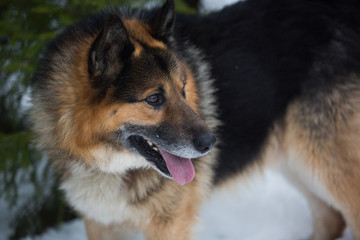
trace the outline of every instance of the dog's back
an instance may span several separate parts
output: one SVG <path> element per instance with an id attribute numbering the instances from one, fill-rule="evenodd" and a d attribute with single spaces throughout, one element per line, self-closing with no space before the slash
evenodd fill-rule
<path id="1" fill-rule="evenodd" d="M 221 159 L 217 174 L 219 180 L 241 169 L 245 168 L 252 159 L 257 157 L 271 130 L 275 121 L 282 120 L 290 102 L 299 98 L 309 98 L 313 95 L 323 93 L 336 86 L 340 83 L 353 82 L 353 78 L 349 81 L 349 75 L 356 74 L 359 70 L 359 63 L 360 49 L 357 45 L 360 39 L 359 32 L 360 20 L 359 15 L 360 3 L 356 1 L 282 1 L 254 0 L 240 3 L 230 6 L 219 12 L 202 18 L 195 18 L 189 20 L 188 16 L 178 16 L 177 32 L 183 39 L 189 39 L 205 53 L 210 63 L 217 90 L 217 100 L 223 125 L 220 131 L 221 147 Z M 318 103 L 314 101 L 311 105 Z"/>
<path id="2" fill-rule="evenodd" d="M 289 1 L 254 0 L 236 4 L 221 11 L 203 18 L 179 16 L 178 33 L 182 38 L 191 39 L 208 57 L 216 83 L 219 118 L 222 123 L 219 133 L 220 162 L 216 169 L 216 183 L 222 183 L 245 171 L 250 171 L 262 164 L 275 161 L 289 179 L 308 197 L 315 223 L 314 239 L 333 239 L 341 235 L 345 222 L 351 227 L 355 239 L 359 239 L 360 214 L 360 178 L 358 174 L 360 168 L 359 135 L 360 46 L 360 1 L 305 1 L 301 0 Z"/>

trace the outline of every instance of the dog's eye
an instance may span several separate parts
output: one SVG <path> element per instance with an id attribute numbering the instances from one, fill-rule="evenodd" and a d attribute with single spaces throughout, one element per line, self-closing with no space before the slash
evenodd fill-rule
<path id="1" fill-rule="evenodd" d="M 186 98 L 185 85 L 182 89 L 182 95 L 185 99 Z"/>
<path id="2" fill-rule="evenodd" d="M 153 94 L 146 98 L 146 103 L 152 106 L 158 106 L 162 104 L 164 100 L 163 96 L 161 95 L 163 94 Z"/>

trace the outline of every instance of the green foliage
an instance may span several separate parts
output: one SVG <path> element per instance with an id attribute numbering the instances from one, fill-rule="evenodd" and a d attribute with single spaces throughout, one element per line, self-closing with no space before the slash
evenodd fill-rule
<path id="1" fill-rule="evenodd" d="M 34 182 L 35 192 L 39 192 L 39 182 L 36 175 L 36 166 L 31 159 L 39 158 L 39 156 L 35 150 L 30 146 L 28 145 L 30 141 L 30 136 L 28 132 L 21 131 L 23 132 L 17 132 L 6 134 L 0 134 L 0 154 L 1 158 L 0 165 L 0 177 L 1 181 L 0 190 L 0 197 L 4 197 L 10 204 L 10 206 L 15 205 L 18 195 L 18 182 L 24 180 L 24 178 L 30 179 Z M 23 169 L 24 170 L 20 173 L 19 169 Z"/>
<path id="2" fill-rule="evenodd" d="M 27 116 L 24 107 L 28 98 L 39 58 L 47 43 L 55 37 L 64 27 L 89 14 L 98 11 L 103 8 L 122 5 L 129 6 L 144 7 L 147 3 L 155 1 L 143 0 L 14 0 L 2 0 L 0 4 L 0 109 L 0 200 L 5 200 L 11 208 L 15 205 L 17 209 L 21 209 L 14 217 L 11 224 L 14 230 L 11 239 L 18 239 L 27 235 L 34 235 L 42 232 L 49 226 L 57 225 L 62 221 L 72 219 L 74 215 L 65 204 L 61 193 L 58 189 L 57 181 L 51 169 L 37 149 L 31 143 L 31 134 L 27 127 Z M 195 9 L 190 8 L 181 0 L 175 0 L 178 12 L 195 13 Z M 18 191 L 25 186 L 30 190 L 30 194 L 24 196 Z"/>

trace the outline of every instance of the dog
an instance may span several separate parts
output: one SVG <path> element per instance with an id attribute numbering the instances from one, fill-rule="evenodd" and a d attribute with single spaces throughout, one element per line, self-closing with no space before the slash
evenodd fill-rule
<path id="1" fill-rule="evenodd" d="M 360 238 L 360 2 L 353 0 L 336 1 L 330 0 L 250 0 L 227 7 L 220 11 L 206 15 L 175 15 L 174 0 L 168 0 L 161 6 L 145 9 L 108 9 L 88 17 L 69 27 L 49 45 L 40 62 L 32 95 L 33 105 L 31 116 L 36 141 L 48 155 L 61 178 L 61 186 L 70 205 L 84 218 L 89 239 L 107 239 L 116 234 L 118 239 L 126 238 L 133 231 L 140 231 L 150 240 L 172 239 L 192 239 L 199 206 L 213 188 L 270 165 L 277 167 L 308 199 L 314 220 L 314 239 L 334 239 L 342 235 L 345 226 L 349 225 L 355 240 Z"/>

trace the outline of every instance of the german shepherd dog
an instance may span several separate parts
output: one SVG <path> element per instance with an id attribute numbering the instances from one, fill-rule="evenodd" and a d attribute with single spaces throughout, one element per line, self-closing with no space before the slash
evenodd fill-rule
<path id="1" fill-rule="evenodd" d="M 109 9 L 88 17 L 68 28 L 50 44 L 41 61 L 36 76 L 37 84 L 33 91 L 33 107 L 31 116 L 37 141 L 48 155 L 61 177 L 61 186 L 69 203 L 84 217 L 89 239 L 109 239 L 111 235 L 118 234 L 116 239 L 125 239 L 130 231 L 140 231 L 150 240 L 181 240 L 192 239 L 192 229 L 196 221 L 199 206 L 212 188 L 269 163 L 278 167 L 290 181 L 302 191 L 309 201 L 314 220 L 314 239 L 335 239 L 341 235 L 346 224 L 351 228 L 355 240 L 360 237 L 360 0 L 248 0 L 207 15 L 175 15 L 174 2 L 169 0 L 161 6 L 148 9 Z"/>

